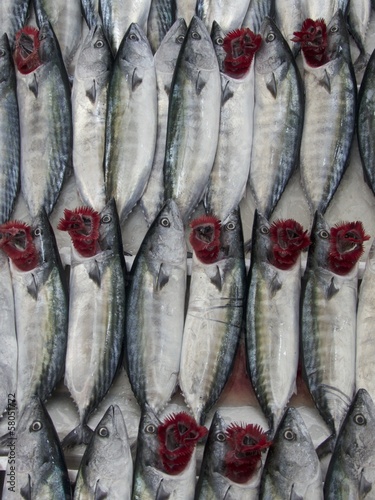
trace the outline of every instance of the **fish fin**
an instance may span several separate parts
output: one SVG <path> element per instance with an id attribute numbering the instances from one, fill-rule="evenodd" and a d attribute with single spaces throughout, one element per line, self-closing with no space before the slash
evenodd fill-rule
<path id="1" fill-rule="evenodd" d="M 222 92 L 221 105 L 223 106 L 228 100 L 232 98 L 234 94 L 232 90 L 230 89 L 229 85 L 229 81 L 227 81 L 225 86 Z"/>
<path id="2" fill-rule="evenodd" d="M 164 86 L 164 90 L 165 92 L 168 96 L 170 95 L 171 85 L 169 85 L 165 84 Z"/>
<path id="3" fill-rule="evenodd" d="M 156 290 L 159 291 L 167 284 L 169 280 L 169 276 L 164 273 L 163 268 L 163 264 L 161 264 L 159 270 L 156 283 Z"/>
<path id="4" fill-rule="evenodd" d="M 199 70 L 198 75 L 196 81 L 196 87 L 195 85 L 197 95 L 199 95 L 203 89 L 206 84 L 206 80 L 201 76 L 201 72 Z"/>
<path id="5" fill-rule="evenodd" d="M 99 483 L 100 483 L 100 479 L 98 479 L 95 486 L 94 495 L 94 500 L 103 500 L 107 498 L 108 496 L 108 492 L 104 491 L 101 487 Z"/>
<path id="6" fill-rule="evenodd" d="M 272 298 L 282 287 L 282 284 L 280 280 L 279 279 L 278 273 L 275 272 L 272 278 L 269 282 L 269 287 Z"/>
<path id="7" fill-rule="evenodd" d="M 216 268 L 216 272 L 214 276 L 210 276 L 210 280 L 215 287 L 220 291 L 222 290 L 222 278 L 219 267 L 217 265 Z"/>
<path id="8" fill-rule="evenodd" d="M 269 91 L 274 98 L 276 99 L 277 95 L 277 84 L 275 76 L 273 72 L 272 72 L 270 80 L 267 81 L 266 86 Z"/>
<path id="9" fill-rule="evenodd" d="M 360 498 L 364 498 L 372 489 L 372 483 L 366 480 L 366 479 L 364 475 L 364 469 L 361 470 L 359 485 L 359 492 Z"/>
<path id="10" fill-rule="evenodd" d="M 87 88 L 86 91 L 86 95 L 93 104 L 95 103 L 96 99 L 96 81 L 95 78 L 92 82 L 92 83 L 91 87 Z"/>
<path id="11" fill-rule="evenodd" d="M 76 428 L 71 431 L 67 436 L 65 436 L 61 443 L 62 447 L 66 449 L 66 448 L 70 448 L 76 445 L 84 443 L 84 444 L 88 444 L 94 432 L 87 424 L 79 424 Z"/>
<path id="12" fill-rule="evenodd" d="M 38 96 L 38 83 L 37 78 L 35 73 L 34 72 L 34 77 L 32 82 L 29 85 L 29 89 L 34 95 L 36 99 Z"/>
<path id="13" fill-rule="evenodd" d="M 171 493 L 168 493 L 164 488 L 163 479 L 162 479 L 159 484 L 157 491 L 156 490 L 155 500 L 167 500 L 171 497 Z"/>
<path id="14" fill-rule="evenodd" d="M 135 68 L 132 75 L 132 91 L 133 91 L 141 84 L 143 80 L 141 76 L 137 74 L 137 68 Z"/>
<path id="15" fill-rule="evenodd" d="M 88 272 L 90 279 L 95 282 L 98 287 L 100 287 L 101 281 L 101 272 L 98 264 L 96 260 L 95 263 L 95 264 L 91 266 Z"/>
<path id="16" fill-rule="evenodd" d="M 32 275 L 31 273 L 32 279 L 31 283 L 27 285 L 27 289 L 28 293 L 32 296 L 34 300 L 36 300 L 38 296 L 38 293 L 39 289 L 38 284 L 33 273 Z"/>
<path id="17" fill-rule="evenodd" d="M 25 486 L 21 487 L 20 490 L 20 496 L 26 500 L 30 500 L 32 499 L 32 495 L 31 478 L 30 474 L 28 474 L 28 480 Z"/>
<path id="18" fill-rule="evenodd" d="M 327 300 L 330 300 L 339 290 L 339 289 L 335 284 L 334 277 L 332 277 L 329 285 L 327 289 L 326 290 L 326 296 Z"/>
<path id="19" fill-rule="evenodd" d="M 319 458 L 320 459 L 325 458 L 324 457 L 333 452 L 334 446 L 335 446 L 336 438 L 335 434 L 332 434 L 325 440 L 321 443 L 319 445 L 316 449 L 316 452 Z"/>
<path id="20" fill-rule="evenodd" d="M 319 81 L 320 85 L 324 88 L 330 93 L 331 93 L 331 85 L 329 76 L 326 70 L 324 70 L 324 78 Z"/>
<path id="21" fill-rule="evenodd" d="M 295 485 L 293 483 L 291 490 L 289 500 L 303 500 L 303 497 L 297 494 L 294 489 Z"/>

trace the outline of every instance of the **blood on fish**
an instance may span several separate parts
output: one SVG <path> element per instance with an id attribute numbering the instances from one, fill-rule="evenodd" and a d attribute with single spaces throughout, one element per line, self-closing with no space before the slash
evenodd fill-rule
<path id="1" fill-rule="evenodd" d="M 31 26 L 26 26 L 17 32 L 15 36 L 15 47 L 14 58 L 18 71 L 22 74 L 29 74 L 40 66 L 42 62 L 39 56 L 39 48 L 40 44 L 39 35 L 39 30 Z"/>
<path id="2" fill-rule="evenodd" d="M 234 482 L 242 484 L 250 480 L 253 475 L 258 471 L 261 465 L 261 453 L 269 447 L 272 443 L 268 439 L 267 435 L 259 425 L 250 424 L 242 425 L 233 423 L 226 429 L 226 436 L 227 442 L 230 448 L 225 456 L 225 476 Z"/>
<path id="3" fill-rule="evenodd" d="M 159 450 L 163 465 L 166 473 L 173 475 L 181 473 L 186 467 L 190 460 L 197 442 L 205 436 L 208 431 L 206 427 L 200 425 L 189 415 L 185 412 L 178 412 L 180 413 L 170 415 L 159 425 L 158 430 Z"/>
<path id="4" fill-rule="evenodd" d="M 220 234 L 221 224 L 220 220 L 213 216 L 209 215 L 205 215 L 194 220 L 189 224 L 192 229 L 189 239 L 197 258 L 203 263 L 208 264 L 215 262 L 219 254 L 220 248 Z"/>
<path id="5" fill-rule="evenodd" d="M 293 219 L 287 219 L 285 220 L 278 220 L 272 223 L 270 227 L 270 236 L 272 244 L 272 262 L 278 269 L 285 270 L 290 269 L 296 262 L 301 252 L 310 245 L 310 239 L 307 233 L 299 223 Z"/>
<path id="6" fill-rule="evenodd" d="M 85 207 L 79 207 L 73 210 L 65 209 L 64 212 L 64 217 L 59 222 L 57 229 L 68 232 L 72 240 L 73 245 L 80 254 L 85 257 L 91 257 L 97 253 L 98 249 L 98 244 L 100 220 L 100 214 L 92 208 L 84 206 Z"/>
<path id="7" fill-rule="evenodd" d="M 229 76 L 236 78 L 240 78 L 244 76 L 249 69 L 254 56 L 261 44 L 261 36 L 252 32 L 249 28 L 241 28 L 228 33 L 224 39 L 223 45 L 226 55 L 224 62 L 224 72 Z"/>
<path id="8" fill-rule="evenodd" d="M 351 271 L 360 258 L 364 251 L 363 242 L 369 240 L 370 236 L 366 234 L 363 225 L 359 220 L 354 222 L 346 222 L 335 225 L 331 228 L 330 237 L 330 248 L 328 260 L 329 260 L 330 270 L 340 275 L 344 275 Z"/>
<path id="9" fill-rule="evenodd" d="M 329 60 L 326 51 L 328 44 L 327 27 L 324 19 L 319 19 L 315 21 L 309 18 L 302 23 L 301 31 L 293 32 L 294 36 L 291 40 L 294 42 L 298 42 L 301 44 L 301 48 L 308 64 L 313 67 L 318 67 L 324 64 Z"/>
<path id="10" fill-rule="evenodd" d="M 39 263 L 39 258 L 38 253 L 33 241 L 32 228 L 24 222 L 15 220 L 16 221 L 9 221 L 1 225 L 0 226 L 0 246 L 12 261 L 17 268 L 22 271 L 29 271 L 35 268 Z"/>

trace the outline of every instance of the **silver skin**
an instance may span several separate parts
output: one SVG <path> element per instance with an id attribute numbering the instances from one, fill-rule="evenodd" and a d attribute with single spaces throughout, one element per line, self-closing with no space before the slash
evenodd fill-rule
<path id="1" fill-rule="evenodd" d="M 63 447 L 89 442 L 92 431 L 87 425 L 87 420 L 103 398 L 111 385 L 119 365 L 123 346 L 125 314 L 125 271 L 119 223 L 115 202 L 111 199 L 101 213 L 100 233 L 99 242 L 100 250 L 94 257 L 83 257 L 72 247 L 72 265 L 70 277 L 70 297 L 68 342 L 66 358 L 65 383 L 77 406 L 79 417 L 79 425 L 63 439 Z"/>
<path id="2" fill-rule="evenodd" d="M 82 12 L 82 13 L 89 28 L 90 30 L 94 25 L 98 24 L 99 16 L 99 1 L 101 0 L 81 0 Z"/>
<path id="3" fill-rule="evenodd" d="M 286 411 L 273 439 L 273 443 L 269 449 L 263 470 L 261 481 L 259 499 L 264 500 L 302 498 L 308 500 L 323 500 L 323 481 L 320 463 L 311 438 L 307 428 L 297 409 L 290 407 Z"/>
<path id="4" fill-rule="evenodd" d="M 173 200 L 168 200 L 145 236 L 132 267 L 126 310 L 126 363 L 130 382 L 134 393 L 141 407 L 147 404 L 156 412 L 160 411 L 169 401 L 176 387 L 182 342 L 187 270 L 186 247 L 184 229 L 180 214 L 176 204 Z"/>
<path id="5" fill-rule="evenodd" d="M 332 55 L 331 60 L 322 66 L 315 68 L 308 66 L 303 55 L 305 98 L 305 116 L 300 155 L 300 161 L 301 183 L 312 214 L 316 211 L 324 213 L 328 206 L 340 182 L 348 163 L 355 126 L 357 88 L 349 52 L 348 36 L 344 19 L 339 10 L 332 19 L 327 28 L 329 50 Z"/>
<path id="6" fill-rule="evenodd" d="M 14 207 L 19 188 L 20 166 L 20 143 L 19 116 L 17 99 L 16 80 L 13 58 L 7 35 L 5 32 L 0 39 L 0 150 L 0 224 L 9 220 Z"/>
<path id="7" fill-rule="evenodd" d="M 7 33 L 9 40 L 10 45 L 13 50 L 14 47 L 15 39 L 15 35 L 17 31 L 23 27 L 26 23 L 30 0 L 2 0 L 0 4 L 0 23 L 1 29 L 3 33 Z"/>
<path id="8" fill-rule="evenodd" d="M 205 195 L 204 202 L 207 213 L 212 213 L 221 220 L 225 220 L 228 216 L 239 204 L 245 193 L 246 185 L 249 173 L 253 132 L 254 88 L 254 60 L 247 73 L 241 78 L 233 78 L 220 71 L 222 92 L 219 135 L 217 149 L 214 163 Z M 213 22 L 212 39 L 221 66 L 222 54 L 221 56 L 224 33 L 218 24 Z"/>
<path id="9" fill-rule="evenodd" d="M 169 500 L 193 500 L 195 487 L 196 475 L 196 452 L 195 450 L 185 470 L 176 475 L 169 475 L 163 471 L 163 466 L 158 449 L 157 429 L 161 422 L 152 410 L 146 404 L 143 410 L 141 416 L 137 441 L 137 450 L 134 473 L 132 500 L 153 500 L 157 498 L 165 498 Z"/>
<path id="10" fill-rule="evenodd" d="M 147 22 L 151 4 L 151 0 L 99 0 L 101 16 L 106 35 L 112 49 L 113 54 L 116 55 L 125 34 L 132 23 L 137 24 L 144 33 L 147 33 Z"/>
<path id="11" fill-rule="evenodd" d="M 196 14 L 205 24 L 208 30 L 210 31 L 212 26 L 213 21 L 216 21 L 222 28 L 225 34 L 241 27 L 249 5 L 249 0 L 225 0 L 227 1 L 219 0 L 197 0 L 196 7 Z"/>
<path id="12" fill-rule="evenodd" d="M 250 376 L 256 395 L 270 428 L 270 436 L 274 434 L 283 415 L 288 402 L 296 388 L 299 345 L 299 307 L 301 284 L 300 257 L 290 270 L 279 270 L 269 260 L 269 253 L 271 249 L 271 243 L 269 233 L 270 224 L 263 216 L 256 212 L 254 220 L 248 294 L 246 313 L 246 340 L 247 362 Z"/>
<path id="13" fill-rule="evenodd" d="M 257 210 L 267 218 L 271 215 L 298 163 L 302 134 L 304 114 L 304 97 L 302 80 L 293 56 L 285 40 L 275 24 L 270 18 L 266 17 L 261 26 L 262 43 L 255 56 L 255 75 L 254 94 L 255 98 L 254 119 L 255 124 L 252 144 L 251 161 L 249 183 L 255 199 Z"/>
<path id="14" fill-rule="evenodd" d="M 303 19 L 310 18 L 314 20 L 318 19 L 323 18 L 328 26 L 336 12 L 340 9 L 344 15 L 347 10 L 349 4 L 349 0 L 333 0 L 329 2 L 321 2 L 318 0 L 302 0 Z"/>
<path id="15" fill-rule="evenodd" d="M 176 17 L 185 19 L 185 20 L 188 26 L 189 25 L 192 18 L 195 14 L 196 0 L 176 0 L 177 8 L 177 12 Z"/>
<path id="16" fill-rule="evenodd" d="M 241 27 L 249 27 L 254 33 L 259 33 L 261 25 L 263 21 L 266 16 L 274 18 L 275 0 L 250 0 L 249 6 Z"/>
<path id="17" fill-rule="evenodd" d="M 15 475 L 15 486 L 14 491 L 8 489 L 11 485 L 5 481 L 3 489 L 3 499 L 10 499 L 21 500 L 27 498 L 46 500 L 52 498 L 58 500 L 71 500 L 71 487 L 62 449 L 55 427 L 48 413 L 39 399 L 34 396 L 28 402 L 17 423 L 14 435 L 15 451 L 15 457 L 13 462 L 8 461 L 7 474 L 12 473 L 11 466 Z"/>
<path id="18" fill-rule="evenodd" d="M 70 90 L 68 78 L 56 39 L 48 20 L 40 28 L 39 37 L 41 41 L 39 52 L 42 63 L 36 70 L 26 75 L 16 71 L 17 79 L 17 93 L 20 116 L 21 156 L 21 189 L 31 216 L 36 217 L 42 208 L 50 215 L 60 193 L 66 172 L 71 169 L 72 129 Z M 39 183 L 34 183 L 37 178 Z"/>
<path id="19" fill-rule="evenodd" d="M 10 261 L 14 298 L 18 352 L 17 371 L 18 375 L 16 397 L 19 410 L 21 413 L 33 395 L 38 395 L 43 402 L 47 399 L 63 376 L 67 341 L 68 313 L 68 299 L 65 278 L 53 231 L 46 215 L 42 213 L 38 218 L 34 219 L 32 223 L 33 233 L 33 242 L 37 249 L 39 257 L 39 264 L 32 271 L 22 271 L 16 268 L 14 264 Z"/>
<path id="20" fill-rule="evenodd" d="M 241 331 L 245 289 L 245 265 L 244 261 L 242 229 L 239 211 L 234 211 L 222 222 L 221 237 L 221 254 L 215 263 L 209 264 L 201 263 L 193 253 L 193 259 L 189 298 L 185 321 L 180 363 L 179 384 L 184 398 L 194 417 L 201 425 L 205 422 L 207 413 L 219 398 L 231 371 Z"/>
<path id="21" fill-rule="evenodd" d="M 148 17 L 147 26 L 147 36 L 150 42 L 153 52 L 156 53 L 163 39 L 174 23 L 177 20 L 176 15 L 176 0 L 152 0 Z"/>
<path id="22" fill-rule="evenodd" d="M 348 10 L 348 22 L 349 30 L 354 39 L 357 46 L 360 52 L 360 54 L 354 64 L 356 71 L 359 71 L 365 68 L 369 59 L 369 55 L 367 54 L 365 45 L 371 16 L 371 0 L 367 0 L 355 1 L 349 1 Z"/>
<path id="23" fill-rule="evenodd" d="M 173 25 L 165 36 L 154 56 L 157 85 L 157 99 L 158 107 L 157 114 L 158 120 L 156 141 L 154 158 L 150 176 L 145 190 L 140 201 L 140 205 L 148 225 L 150 226 L 159 212 L 164 202 L 164 180 L 163 169 L 165 153 L 169 102 L 172 80 L 177 60 L 187 29 L 184 19 L 179 18 Z"/>
<path id="24" fill-rule="evenodd" d="M 330 244 L 330 227 L 321 215 L 317 212 L 311 235 L 312 243 L 309 251 L 307 265 L 303 280 L 301 299 L 301 325 L 302 363 L 305 380 L 317 408 L 333 434 L 319 450 L 323 453 L 331 451 L 341 424 L 354 395 L 355 383 L 356 310 L 357 302 L 358 272 L 357 264 L 347 275 L 338 275 L 329 270 L 328 259 Z"/>
<path id="25" fill-rule="evenodd" d="M 374 497 L 375 473 L 375 445 L 374 441 L 375 429 L 375 407 L 372 399 L 365 389 L 359 389 L 353 401 L 341 428 L 332 457 L 329 464 L 325 480 L 324 489 L 325 499 L 330 500 L 341 498 L 369 499 Z"/>
<path id="26" fill-rule="evenodd" d="M 73 162 L 76 184 L 82 202 L 100 212 L 106 204 L 105 184 L 103 166 L 103 161 L 105 146 L 105 138 L 107 103 L 107 91 L 113 62 L 110 48 L 104 34 L 102 24 L 97 24 L 92 26 L 81 46 L 77 61 L 72 90 L 73 147 Z"/>
<path id="27" fill-rule="evenodd" d="M 142 29 L 136 24 L 132 23 L 124 37 L 115 60 L 108 90 L 108 103 L 106 129 L 104 166 L 107 197 L 115 198 L 121 222 L 125 220 L 141 197 L 150 176 L 155 149 L 157 129 L 157 91 L 155 65 L 153 55 L 148 41 Z"/>
<path id="28" fill-rule="evenodd" d="M 293 33 L 300 30 L 302 24 L 305 19 L 303 16 L 302 5 L 303 0 L 275 0 L 275 22 L 289 46 L 295 58 L 301 47 L 297 43 L 292 41 Z"/>
<path id="29" fill-rule="evenodd" d="M 74 500 L 87 500 L 105 495 L 114 500 L 130 500 L 132 487 L 133 464 L 129 440 L 125 423 L 121 410 L 117 405 L 111 405 L 107 410 L 95 429 L 94 434 L 83 454 L 77 476 L 74 494 Z"/>
<path id="30" fill-rule="evenodd" d="M 189 26 L 177 63 L 171 91 L 169 109 L 164 170 L 165 199 L 175 198 L 185 224 L 203 196 L 213 164 L 216 152 L 219 130 L 221 91 L 219 66 L 210 36 L 204 24 L 198 17 L 194 16 Z"/>

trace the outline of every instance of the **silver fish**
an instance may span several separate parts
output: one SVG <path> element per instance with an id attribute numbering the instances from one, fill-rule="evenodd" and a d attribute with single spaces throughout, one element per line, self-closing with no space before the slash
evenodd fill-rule
<path id="1" fill-rule="evenodd" d="M 101 0 L 81 0 L 82 13 L 89 28 L 90 30 L 94 25 L 98 24 L 99 18 L 100 20 L 99 11 L 99 1 Z"/>
<path id="2" fill-rule="evenodd" d="M 217 58 L 208 32 L 204 24 L 198 17 L 194 16 L 189 26 L 177 63 L 170 96 L 165 161 L 164 165 L 165 199 L 175 199 L 181 212 L 182 217 L 185 223 L 201 199 L 211 171 L 215 157 L 218 139 L 221 95 L 220 74 Z"/>
<path id="3" fill-rule="evenodd" d="M 273 442 L 268 452 L 263 471 L 261 481 L 259 498 L 263 500 L 273 500 L 277 498 L 294 499 L 303 498 L 307 500 L 323 500 L 323 481 L 320 463 L 311 438 L 307 428 L 297 409 L 290 407 L 286 411 L 274 437 Z"/>
<path id="4" fill-rule="evenodd" d="M 69 500 L 71 496 L 71 487 L 64 457 L 56 430 L 50 416 L 39 399 L 34 396 L 28 402 L 17 422 L 16 429 L 12 437 L 13 450 L 9 453 L 7 469 L 7 481 L 4 482 L 2 498 L 19 500 L 26 499 L 44 499 Z"/>
<path id="5" fill-rule="evenodd" d="M 121 222 L 124 221 L 141 197 L 150 175 L 155 149 L 157 129 L 157 92 L 155 66 L 153 55 L 148 41 L 142 29 L 136 24 L 131 24 L 124 37 L 115 60 L 108 90 L 108 103 L 106 129 L 104 166 L 107 196 L 115 198 Z"/>
<path id="6" fill-rule="evenodd" d="M 253 136 L 249 180 L 250 186 L 254 196 L 257 210 L 267 218 L 271 215 L 298 163 L 302 134 L 304 114 L 304 96 L 302 80 L 293 56 L 285 40 L 273 21 L 266 16 L 261 26 L 262 45 L 255 55 L 255 81 L 254 132 Z"/>
<path id="7" fill-rule="evenodd" d="M 1 29 L 3 33 L 7 33 L 8 38 L 11 49 L 14 49 L 15 37 L 16 33 L 26 24 L 28 11 L 29 9 L 30 0 L 3 0 L 0 4 L 0 23 Z"/>
<path id="8" fill-rule="evenodd" d="M 371 0 L 364 0 L 358 1 L 353 0 L 349 1 L 348 12 L 348 26 L 350 33 L 353 37 L 360 53 L 354 64 L 356 71 L 360 71 L 366 67 L 369 59 L 366 49 L 366 38 L 367 37 L 371 14 Z"/>
<path id="9" fill-rule="evenodd" d="M 20 143 L 19 116 L 17 98 L 15 68 L 6 32 L 0 39 L 0 143 L 0 224 L 6 222 L 10 217 L 14 207 L 19 187 L 20 165 Z"/>
<path id="10" fill-rule="evenodd" d="M 105 207 L 106 200 L 103 164 L 105 145 L 105 137 L 107 102 L 107 92 L 112 66 L 112 57 L 110 48 L 104 34 L 103 28 L 99 23 L 92 26 L 81 46 L 77 61 L 73 82 L 72 97 L 73 143 L 73 163 L 76 183 L 79 194 L 84 204 L 92 207 L 99 212 Z"/>
<path id="11" fill-rule="evenodd" d="M 130 381 L 134 394 L 142 408 L 146 402 L 156 413 L 167 404 L 176 388 L 182 341 L 187 270 L 186 247 L 183 225 L 180 214 L 175 202 L 169 199 L 162 209 L 147 233 L 133 264 L 127 298 L 126 313 L 126 362 Z"/>
<path id="12" fill-rule="evenodd" d="M 299 45 L 292 41 L 293 33 L 301 28 L 302 22 L 305 20 L 302 9 L 302 0 L 275 0 L 275 17 L 274 19 L 277 26 L 280 30 L 285 40 L 291 49 L 295 58 L 300 49 Z"/>
<path id="13" fill-rule="evenodd" d="M 318 0 L 302 0 L 303 19 L 309 18 L 315 20 L 320 19 L 324 19 L 327 25 L 331 22 L 332 19 L 336 12 L 340 9 L 344 16 L 346 14 L 349 3 L 349 0 L 333 0 L 329 2 L 321 2 Z"/>
<path id="14" fill-rule="evenodd" d="M 334 451 L 328 467 L 324 485 L 324 499 L 333 500 L 338 498 L 369 499 L 374 497 L 375 475 L 375 444 L 374 440 L 375 430 L 375 404 L 365 389 L 359 389 L 349 409 L 346 417 L 341 427 Z"/>
<path id="15" fill-rule="evenodd" d="M 176 0 L 152 0 L 151 2 L 147 25 L 147 35 L 154 53 L 156 52 L 165 36 L 176 20 Z"/>
<path id="16" fill-rule="evenodd" d="M 231 31 L 240 28 L 246 15 L 250 0 L 228 0 L 224 2 L 223 1 L 207 0 L 197 0 L 196 7 L 196 15 L 205 23 L 207 30 L 211 30 L 213 21 L 216 21 L 221 27 L 226 34 Z"/>
<path id="17" fill-rule="evenodd" d="M 74 493 L 74 500 L 84 500 L 90 498 L 110 498 L 114 500 L 130 500 L 132 487 L 133 465 L 128 434 L 122 413 L 118 405 L 111 405 L 107 410 L 95 429 L 95 433 L 86 448 L 81 460 L 77 476 Z"/>
<path id="18" fill-rule="evenodd" d="M 275 3 L 276 0 L 250 0 L 249 6 L 246 14 L 242 24 L 243 27 L 248 27 L 256 33 L 259 33 L 261 25 L 265 17 L 267 16 L 274 19 Z"/>

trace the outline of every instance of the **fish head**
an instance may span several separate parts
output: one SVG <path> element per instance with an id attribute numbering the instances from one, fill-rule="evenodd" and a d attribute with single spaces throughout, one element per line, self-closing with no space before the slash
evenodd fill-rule
<path id="1" fill-rule="evenodd" d="M 261 44 L 255 58 L 255 72 L 262 74 L 272 73 L 291 57 L 290 51 L 288 45 L 280 31 L 273 20 L 269 17 L 265 17 L 261 25 L 260 33 L 261 39 Z"/>
<path id="2" fill-rule="evenodd" d="M 14 73 L 12 65 L 11 55 L 11 51 L 8 37 L 5 32 L 0 39 L 0 84 L 7 82 Z"/>
<path id="3" fill-rule="evenodd" d="M 97 253 L 99 249 L 98 243 L 99 237 L 100 214 L 90 207 L 84 206 L 73 209 L 75 210 L 65 209 L 64 212 L 64 217 L 59 222 L 57 229 L 68 232 L 71 238 L 74 247 L 82 257 L 91 257 Z"/>
<path id="4" fill-rule="evenodd" d="M 366 234 L 362 222 L 358 221 L 352 222 L 343 222 L 335 225 L 331 228 L 330 235 L 330 243 L 329 256 L 328 258 L 330 270 L 337 274 L 344 275 L 351 271 L 357 263 L 364 251 L 364 241 L 370 240 L 370 236 Z"/>
<path id="5" fill-rule="evenodd" d="M 195 75 L 197 71 L 207 70 L 209 71 L 218 70 L 218 61 L 213 46 L 211 38 L 203 21 L 195 15 L 192 18 L 188 27 L 184 42 L 180 51 L 179 58 L 183 58 L 194 73 Z"/>
<path id="6" fill-rule="evenodd" d="M 216 472 L 223 474 L 224 457 L 228 450 L 228 446 L 226 433 L 225 433 L 227 425 L 219 411 L 216 411 L 212 419 L 204 450 L 204 455 L 202 465 L 202 471 L 203 467 L 212 472 Z"/>
<path id="7" fill-rule="evenodd" d="M 302 251 L 306 249 L 310 244 L 310 239 L 307 233 L 299 223 L 293 219 L 288 219 L 282 220 L 280 219 L 273 222 L 270 227 L 270 235 L 273 246 L 273 263 L 278 269 L 287 270 L 294 266 L 300 256 Z"/>
<path id="8" fill-rule="evenodd" d="M 227 55 L 227 54 L 224 48 L 224 40 L 225 36 L 224 32 L 219 24 L 215 21 L 213 21 L 211 31 L 211 38 L 213 45 L 218 61 L 220 71 L 223 72 L 224 70 L 224 61 Z"/>
<path id="9" fill-rule="evenodd" d="M 239 209 L 234 209 L 221 224 L 220 233 L 220 251 L 219 258 L 226 258 L 231 257 L 244 258 L 244 253 L 242 223 Z"/>
<path id="10" fill-rule="evenodd" d="M 116 58 L 119 58 L 121 65 L 135 67 L 138 71 L 142 68 L 148 68 L 154 65 L 154 57 L 148 40 L 146 35 L 140 26 L 136 23 L 131 23 L 120 44 Z"/>
<path id="11" fill-rule="evenodd" d="M 0 247 L 8 256 L 16 267 L 18 269 L 22 271 L 30 271 L 39 265 L 39 257 L 38 252 L 35 246 L 31 226 L 21 221 L 13 220 L 15 221 L 9 221 L 1 225 L 0 226 Z"/>
<path id="12" fill-rule="evenodd" d="M 82 79 L 93 78 L 99 78 L 109 73 L 112 69 L 113 59 L 110 46 L 106 38 L 102 24 L 95 24 L 91 28 L 82 44 L 76 66 L 77 77 Z"/>
<path id="13" fill-rule="evenodd" d="M 38 38 L 39 38 L 39 56 L 42 63 L 50 62 L 55 57 L 56 51 L 60 51 L 60 47 L 59 45 L 52 27 L 49 21 L 45 20 L 40 26 Z"/>
<path id="14" fill-rule="evenodd" d="M 307 63 L 312 66 L 315 67 L 322 65 L 327 61 L 326 55 L 326 51 L 328 43 L 327 27 L 324 19 L 319 19 L 315 20 L 308 18 L 302 23 L 301 31 L 294 32 L 293 42 L 300 43 L 302 51 Z"/>
<path id="15" fill-rule="evenodd" d="M 332 60 L 338 57 L 343 53 L 345 54 L 346 58 L 350 57 L 350 53 L 349 40 L 346 21 L 341 10 L 342 9 L 338 9 L 330 21 L 327 27 L 327 47 L 326 51 L 328 60 Z"/>
<path id="16" fill-rule="evenodd" d="M 120 223 L 116 205 L 114 198 L 112 197 L 107 203 L 103 209 L 100 214 L 99 235 L 99 246 L 102 251 L 108 250 L 112 250 L 116 251 L 122 249 L 122 244 Z"/>
<path id="17" fill-rule="evenodd" d="M 55 260 L 58 255 L 58 249 L 54 233 L 48 217 L 44 209 L 42 209 L 37 216 L 32 219 L 32 234 L 35 247 L 39 256 L 40 264 L 50 262 L 55 262 Z"/>
<path id="18" fill-rule="evenodd" d="M 307 267 L 312 268 L 317 267 L 328 268 L 328 259 L 330 247 L 330 237 L 331 227 L 320 212 L 315 212 L 310 238 L 311 238 L 311 245 L 310 245 L 307 263 Z"/>
<path id="19" fill-rule="evenodd" d="M 248 72 L 255 54 L 261 45 L 262 39 L 260 35 L 253 32 L 248 28 L 241 28 L 230 32 L 224 37 L 223 47 L 226 53 L 223 65 L 224 73 L 234 78 L 243 78 Z"/>
<path id="20" fill-rule="evenodd" d="M 185 38 L 187 27 L 185 20 L 181 18 L 175 21 L 162 40 L 154 56 L 155 63 L 158 72 L 170 73 L 173 74 L 178 56 Z"/>
<path id="21" fill-rule="evenodd" d="M 193 220 L 190 224 L 191 230 L 189 240 L 196 256 L 202 263 L 210 264 L 218 260 L 221 243 L 220 242 L 220 232 L 221 224 L 219 219 L 211 215 L 205 215 Z"/>
<path id="22" fill-rule="evenodd" d="M 158 428 L 161 422 L 151 407 L 147 404 L 145 404 L 141 415 L 138 434 L 137 449 L 136 461 L 144 466 L 149 466 L 159 470 L 163 470 L 162 462 L 159 451 Z"/>
<path id="23" fill-rule="evenodd" d="M 123 415 L 118 405 L 111 405 L 106 411 L 96 428 L 92 443 L 92 448 L 91 453 L 104 456 L 109 456 L 113 459 L 124 457 L 124 448 L 129 448 L 128 435 Z"/>
<path id="24" fill-rule="evenodd" d="M 39 48 L 40 50 L 40 32 L 35 27 L 29 26 L 25 26 L 16 33 L 15 38 L 15 43 L 14 58 L 17 69 L 20 73 L 25 75 L 33 72 L 43 63 L 40 57 Z"/>
<path id="25" fill-rule="evenodd" d="M 267 218 L 257 211 L 259 210 L 255 210 L 254 217 L 252 233 L 252 242 L 251 255 L 254 256 L 253 262 L 256 258 L 260 261 L 268 260 L 270 262 L 274 261 L 273 260 L 272 244 L 270 236 L 270 224 Z"/>

